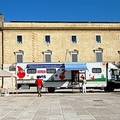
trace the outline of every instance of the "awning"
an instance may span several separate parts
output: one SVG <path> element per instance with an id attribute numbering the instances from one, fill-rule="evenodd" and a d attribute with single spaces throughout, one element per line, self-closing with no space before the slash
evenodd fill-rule
<path id="1" fill-rule="evenodd" d="M 9 71 L 1 70 L 0 68 L 0 77 L 11 77 L 12 75 L 12 73 L 8 72 Z"/>
<path id="2" fill-rule="evenodd" d="M 77 63 L 65 63 L 65 70 L 86 70 L 87 68 L 86 63 L 79 63 L 75 62 Z"/>

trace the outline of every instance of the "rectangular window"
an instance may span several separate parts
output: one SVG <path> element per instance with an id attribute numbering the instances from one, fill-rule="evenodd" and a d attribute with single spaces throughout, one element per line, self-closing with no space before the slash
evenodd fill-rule
<path id="1" fill-rule="evenodd" d="M 16 67 L 14 66 L 9 66 L 9 71 L 16 71 Z"/>
<path id="2" fill-rule="evenodd" d="M 50 53 L 46 53 L 45 56 L 45 62 L 51 62 L 51 54 Z"/>
<path id="3" fill-rule="evenodd" d="M 56 73 L 56 69 L 47 69 L 47 73 Z"/>
<path id="4" fill-rule="evenodd" d="M 102 51 L 97 51 L 95 52 L 96 54 L 96 62 L 102 62 L 103 61 L 102 58 L 103 60 L 102 55 Z"/>
<path id="5" fill-rule="evenodd" d="M 101 36 L 100 35 L 96 35 L 96 43 L 101 43 Z"/>
<path id="6" fill-rule="evenodd" d="M 23 36 L 19 35 L 17 37 L 17 42 L 18 44 L 22 44 L 22 37 Z"/>
<path id="7" fill-rule="evenodd" d="M 92 71 L 92 73 L 101 73 L 102 71 L 102 69 L 100 68 L 93 68 Z"/>
<path id="8" fill-rule="evenodd" d="M 36 69 L 27 69 L 27 73 L 30 74 L 35 74 L 36 73 Z"/>
<path id="9" fill-rule="evenodd" d="M 50 43 L 51 42 L 50 39 L 50 35 L 46 35 L 45 37 L 45 41 L 46 43 Z"/>
<path id="10" fill-rule="evenodd" d="M 77 43 L 77 37 L 74 35 L 71 36 L 72 43 Z"/>
<path id="11" fill-rule="evenodd" d="M 23 54 L 16 54 L 16 62 L 18 63 L 22 63 L 23 61 Z"/>
<path id="12" fill-rule="evenodd" d="M 71 53 L 72 61 L 73 62 L 78 62 L 78 54 L 76 53 Z"/>

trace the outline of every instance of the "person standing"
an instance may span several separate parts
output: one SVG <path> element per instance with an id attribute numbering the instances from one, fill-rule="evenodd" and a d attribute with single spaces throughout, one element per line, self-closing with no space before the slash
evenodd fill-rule
<path id="1" fill-rule="evenodd" d="M 35 84 L 37 87 L 38 97 L 41 97 L 41 91 L 43 86 L 43 82 L 40 76 L 37 76 L 37 78 L 35 82 Z"/>
<path id="2" fill-rule="evenodd" d="M 78 81 L 78 77 L 76 73 L 74 71 L 73 76 L 74 82 L 76 85 Z"/>
<path id="3" fill-rule="evenodd" d="M 86 93 L 86 83 L 87 85 L 86 79 L 83 79 L 82 86 L 82 93 Z"/>

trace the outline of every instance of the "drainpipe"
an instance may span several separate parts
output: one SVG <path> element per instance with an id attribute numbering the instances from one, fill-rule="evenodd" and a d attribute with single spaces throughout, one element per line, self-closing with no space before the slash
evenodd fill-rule
<path id="1" fill-rule="evenodd" d="M 119 57 L 119 64 L 118 64 L 120 68 L 120 51 L 118 51 Z"/>
<path id="2" fill-rule="evenodd" d="M 2 31 L 2 69 L 3 71 L 4 59 L 4 39 L 3 32 L 3 28 Z M 2 77 L 2 86 L 1 86 L 3 89 L 4 81 L 4 77 Z"/>
<path id="3" fill-rule="evenodd" d="M 4 66 L 4 34 L 3 30 L 4 24 L 4 17 L 1 13 L 1 29 L 2 35 L 2 39 L 1 43 L 2 41 L 2 46 L 0 47 L 2 47 L 1 50 L 2 48 L 1 58 L 2 56 L 1 63 L 2 61 L 2 66 L 1 66 L 3 71 L 4 67 L 3 64 Z M 3 89 L 4 81 L 4 77 L 2 77 L 2 86 L 1 86 Z"/>

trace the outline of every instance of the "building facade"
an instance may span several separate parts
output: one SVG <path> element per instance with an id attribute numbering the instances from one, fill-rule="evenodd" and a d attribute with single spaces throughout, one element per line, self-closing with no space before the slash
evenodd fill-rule
<path id="1" fill-rule="evenodd" d="M 49 22 L 43 21 L 45 22 L 39 21 L 17 21 L 7 22 L 3 21 L 3 15 L 0 15 L 0 60 L 1 68 L 8 71 L 14 71 L 12 66 L 14 66 L 14 63 L 23 62 L 113 62 L 118 65 L 119 65 L 120 61 L 120 23 L 118 22 Z"/>

